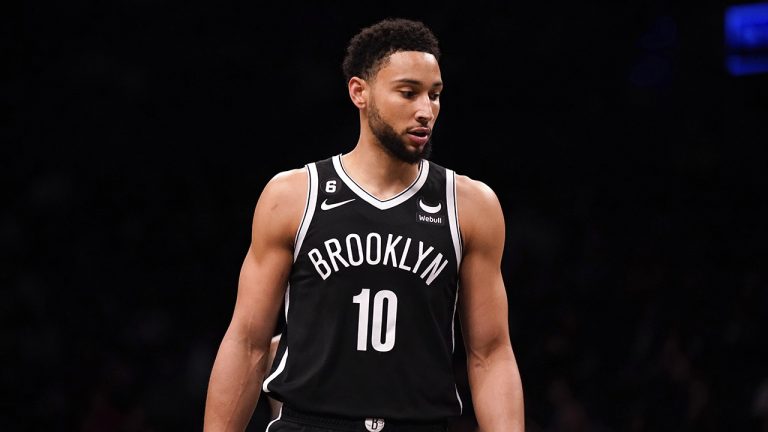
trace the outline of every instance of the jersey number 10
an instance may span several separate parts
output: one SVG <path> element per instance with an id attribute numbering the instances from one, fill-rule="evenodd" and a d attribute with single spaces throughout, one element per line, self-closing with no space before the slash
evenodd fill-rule
<path id="1" fill-rule="evenodd" d="M 395 293 L 389 290 L 381 290 L 375 294 L 373 301 L 373 316 L 371 330 L 371 344 L 376 351 L 385 352 L 392 350 L 395 343 L 395 335 L 397 312 L 397 297 Z M 359 294 L 353 297 L 353 303 L 360 304 L 358 323 L 357 346 L 357 351 L 367 351 L 368 341 L 370 289 L 364 288 Z M 387 309 L 386 320 L 383 316 L 383 309 L 385 299 L 387 302 Z M 382 336 L 382 325 L 385 324 L 386 331 Z"/>

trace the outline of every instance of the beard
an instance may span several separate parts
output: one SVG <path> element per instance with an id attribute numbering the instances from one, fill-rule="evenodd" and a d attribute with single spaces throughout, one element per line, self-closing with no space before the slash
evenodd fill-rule
<path id="1" fill-rule="evenodd" d="M 379 112 L 374 103 L 371 103 L 368 118 L 369 126 L 374 135 L 388 153 L 401 161 L 412 164 L 419 162 L 422 159 L 427 159 L 431 155 L 432 145 L 431 137 L 423 147 L 421 151 L 413 151 L 409 150 L 402 135 L 397 133 L 392 126 L 385 122 L 381 117 Z"/>

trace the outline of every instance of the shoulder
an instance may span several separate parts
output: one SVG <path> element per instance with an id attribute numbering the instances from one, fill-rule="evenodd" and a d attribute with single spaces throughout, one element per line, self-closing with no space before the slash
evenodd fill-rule
<path id="1" fill-rule="evenodd" d="M 265 186 L 265 191 L 269 191 L 290 192 L 295 189 L 305 189 L 308 177 L 306 167 L 303 167 L 282 171 L 275 174 L 271 177 Z"/>
<path id="2" fill-rule="evenodd" d="M 305 195 L 307 188 L 308 176 L 306 168 L 298 168 L 279 172 L 272 177 L 267 183 L 264 188 L 261 195 L 260 200 L 271 199 L 287 199 L 292 200 L 297 197 Z"/>
<path id="3" fill-rule="evenodd" d="M 262 234 L 279 235 L 291 240 L 298 229 L 306 204 L 308 184 L 308 176 L 305 168 L 298 168 L 280 172 L 274 175 L 265 185 L 258 199 L 254 212 L 254 230 L 258 227 L 266 231 Z"/>
<path id="4" fill-rule="evenodd" d="M 504 229 L 504 220 L 503 211 L 497 194 L 489 185 L 479 180 L 473 179 L 465 175 L 456 174 L 456 199 L 459 216 L 459 223 L 465 244 L 470 245 L 474 239 L 478 238 L 482 241 L 486 241 L 490 237 L 503 237 Z"/>
<path id="5" fill-rule="evenodd" d="M 456 187 L 457 201 L 460 207 L 470 212 L 494 210 L 492 211 L 501 211 L 500 203 L 497 195 L 493 189 L 485 183 L 479 180 L 473 179 L 465 175 L 460 175 L 456 174 Z"/>
<path id="6" fill-rule="evenodd" d="M 472 208 L 476 206 L 492 205 L 498 205 L 499 201 L 494 191 L 490 186 L 483 182 L 465 175 L 460 174 L 454 170 L 448 168 L 433 161 L 429 160 L 430 165 L 430 169 L 436 169 L 447 172 L 451 172 L 454 175 L 457 200 L 465 201 L 465 206 Z"/>

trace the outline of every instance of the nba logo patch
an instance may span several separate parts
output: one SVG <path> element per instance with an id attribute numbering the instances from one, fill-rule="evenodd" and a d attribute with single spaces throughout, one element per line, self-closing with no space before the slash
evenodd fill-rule
<path id="1" fill-rule="evenodd" d="M 382 419 L 369 418 L 365 420 L 365 425 L 367 430 L 371 432 L 376 432 L 381 431 L 384 427 L 384 423 L 385 423 L 383 419 Z"/>

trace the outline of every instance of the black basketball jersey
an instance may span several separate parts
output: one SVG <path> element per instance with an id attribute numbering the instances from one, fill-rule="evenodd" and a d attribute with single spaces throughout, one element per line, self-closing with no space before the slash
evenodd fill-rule
<path id="1" fill-rule="evenodd" d="M 463 406 L 455 384 L 452 361 L 459 267 L 462 250 L 455 199 L 455 173 L 427 160 L 420 161 L 418 178 L 406 189 L 388 200 L 380 200 L 366 192 L 347 175 L 338 156 L 307 165 L 309 188 L 305 211 L 295 240 L 294 261 L 285 298 L 285 325 L 272 369 L 263 384 L 264 391 L 292 408 L 313 413 L 356 418 L 377 417 L 395 420 L 434 420 L 459 415 Z"/>

